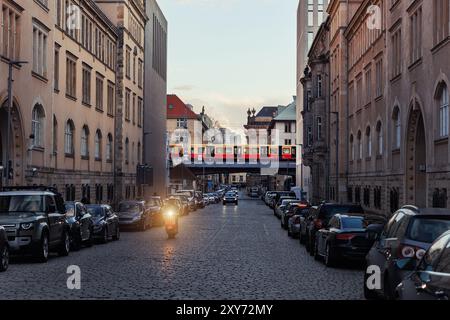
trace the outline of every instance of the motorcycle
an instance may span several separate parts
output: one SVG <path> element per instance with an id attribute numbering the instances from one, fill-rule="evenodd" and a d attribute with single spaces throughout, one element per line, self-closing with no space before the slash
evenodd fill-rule
<path id="1" fill-rule="evenodd" d="M 178 216 L 177 212 L 173 209 L 168 209 L 163 212 L 165 228 L 169 239 L 174 239 L 178 232 Z"/>

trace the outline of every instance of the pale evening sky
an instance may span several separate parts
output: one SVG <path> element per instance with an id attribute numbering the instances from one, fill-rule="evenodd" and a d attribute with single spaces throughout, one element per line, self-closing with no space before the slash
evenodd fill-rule
<path id="1" fill-rule="evenodd" d="M 287 105 L 295 94 L 296 52 L 296 13 L 298 0 L 159 0 L 158 2 L 169 23 L 168 74 L 168 93 L 176 94 L 187 103 L 191 103 L 198 113 L 205 104 L 207 113 L 223 125 L 235 129 L 241 128 L 246 121 L 248 107 L 258 109 L 264 105 Z"/>

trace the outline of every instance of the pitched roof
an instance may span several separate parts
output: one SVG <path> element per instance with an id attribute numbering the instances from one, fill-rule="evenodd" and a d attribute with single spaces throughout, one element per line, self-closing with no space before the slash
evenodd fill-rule
<path id="1" fill-rule="evenodd" d="M 176 95 L 171 94 L 167 96 L 167 119 L 176 119 L 180 118 L 193 119 L 198 119 L 198 115 L 192 110 Z"/>
<path id="2" fill-rule="evenodd" d="M 273 120 L 274 121 L 295 121 L 296 119 L 296 103 L 295 101 L 293 102 L 282 110 Z"/>
<path id="3" fill-rule="evenodd" d="M 274 114 L 275 116 L 278 109 L 278 107 L 266 106 L 265 106 L 257 113 L 256 117 L 274 117 Z"/>

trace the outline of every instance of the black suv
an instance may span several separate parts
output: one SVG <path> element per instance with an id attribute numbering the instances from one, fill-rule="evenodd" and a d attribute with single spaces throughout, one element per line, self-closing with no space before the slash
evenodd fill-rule
<path id="1" fill-rule="evenodd" d="M 3 188 L 0 194 L 0 225 L 5 229 L 8 241 L 9 249 L 13 252 L 25 252 L 32 253 L 35 258 L 41 262 L 46 262 L 50 251 L 56 251 L 62 256 L 68 256 L 70 249 L 69 226 L 66 220 L 64 202 L 62 197 L 55 188 L 39 187 L 9 187 Z"/>
<path id="2" fill-rule="evenodd" d="M 349 204 L 324 203 L 316 207 L 311 208 L 310 212 L 308 216 L 304 221 L 305 227 L 305 231 L 306 237 L 304 237 L 306 249 L 312 256 L 314 253 L 316 235 L 316 232 L 321 229 L 328 227 L 329 222 L 332 217 L 337 214 L 349 214 L 354 213 L 363 214 L 364 212 L 363 208 L 359 205 Z"/>
<path id="3" fill-rule="evenodd" d="M 5 229 L 4 228 L 0 226 L 0 272 L 2 272 L 6 271 L 9 265 L 9 248 Z"/>

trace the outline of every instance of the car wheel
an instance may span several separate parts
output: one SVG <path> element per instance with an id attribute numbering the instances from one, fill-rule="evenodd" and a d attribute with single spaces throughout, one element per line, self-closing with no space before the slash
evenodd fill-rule
<path id="1" fill-rule="evenodd" d="M 120 230 L 119 226 L 116 226 L 115 235 L 113 235 L 113 240 L 116 241 L 120 240 Z"/>
<path id="2" fill-rule="evenodd" d="M 58 251 L 59 256 L 68 256 L 70 251 L 70 239 L 69 235 L 67 231 L 64 231 L 62 237 L 60 247 Z"/>
<path id="3" fill-rule="evenodd" d="M 366 273 L 365 272 L 364 279 L 364 296 L 366 300 L 376 300 L 379 298 L 377 292 L 374 290 L 370 290 L 367 285 L 367 283 L 369 275 Z"/>
<path id="4" fill-rule="evenodd" d="M 43 234 L 35 253 L 35 258 L 36 258 L 38 262 L 40 262 L 44 263 L 48 261 L 49 251 L 48 235 L 45 233 Z"/>
<path id="5" fill-rule="evenodd" d="M 101 244 L 102 243 L 104 244 L 108 242 L 108 230 L 106 226 L 105 226 L 102 232 Z"/>
<path id="6" fill-rule="evenodd" d="M 7 270 L 9 265 L 9 249 L 7 245 L 5 245 L 1 253 L 0 260 L 0 272 L 3 272 Z"/>
<path id="7" fill-rule="evenodd" d="M 326 244 L 325 261 L 325 265 L 328 267 L 334 267 L 335 265 L 335 259 L 333 255 L 333 252 L 328 243 Z"/>

